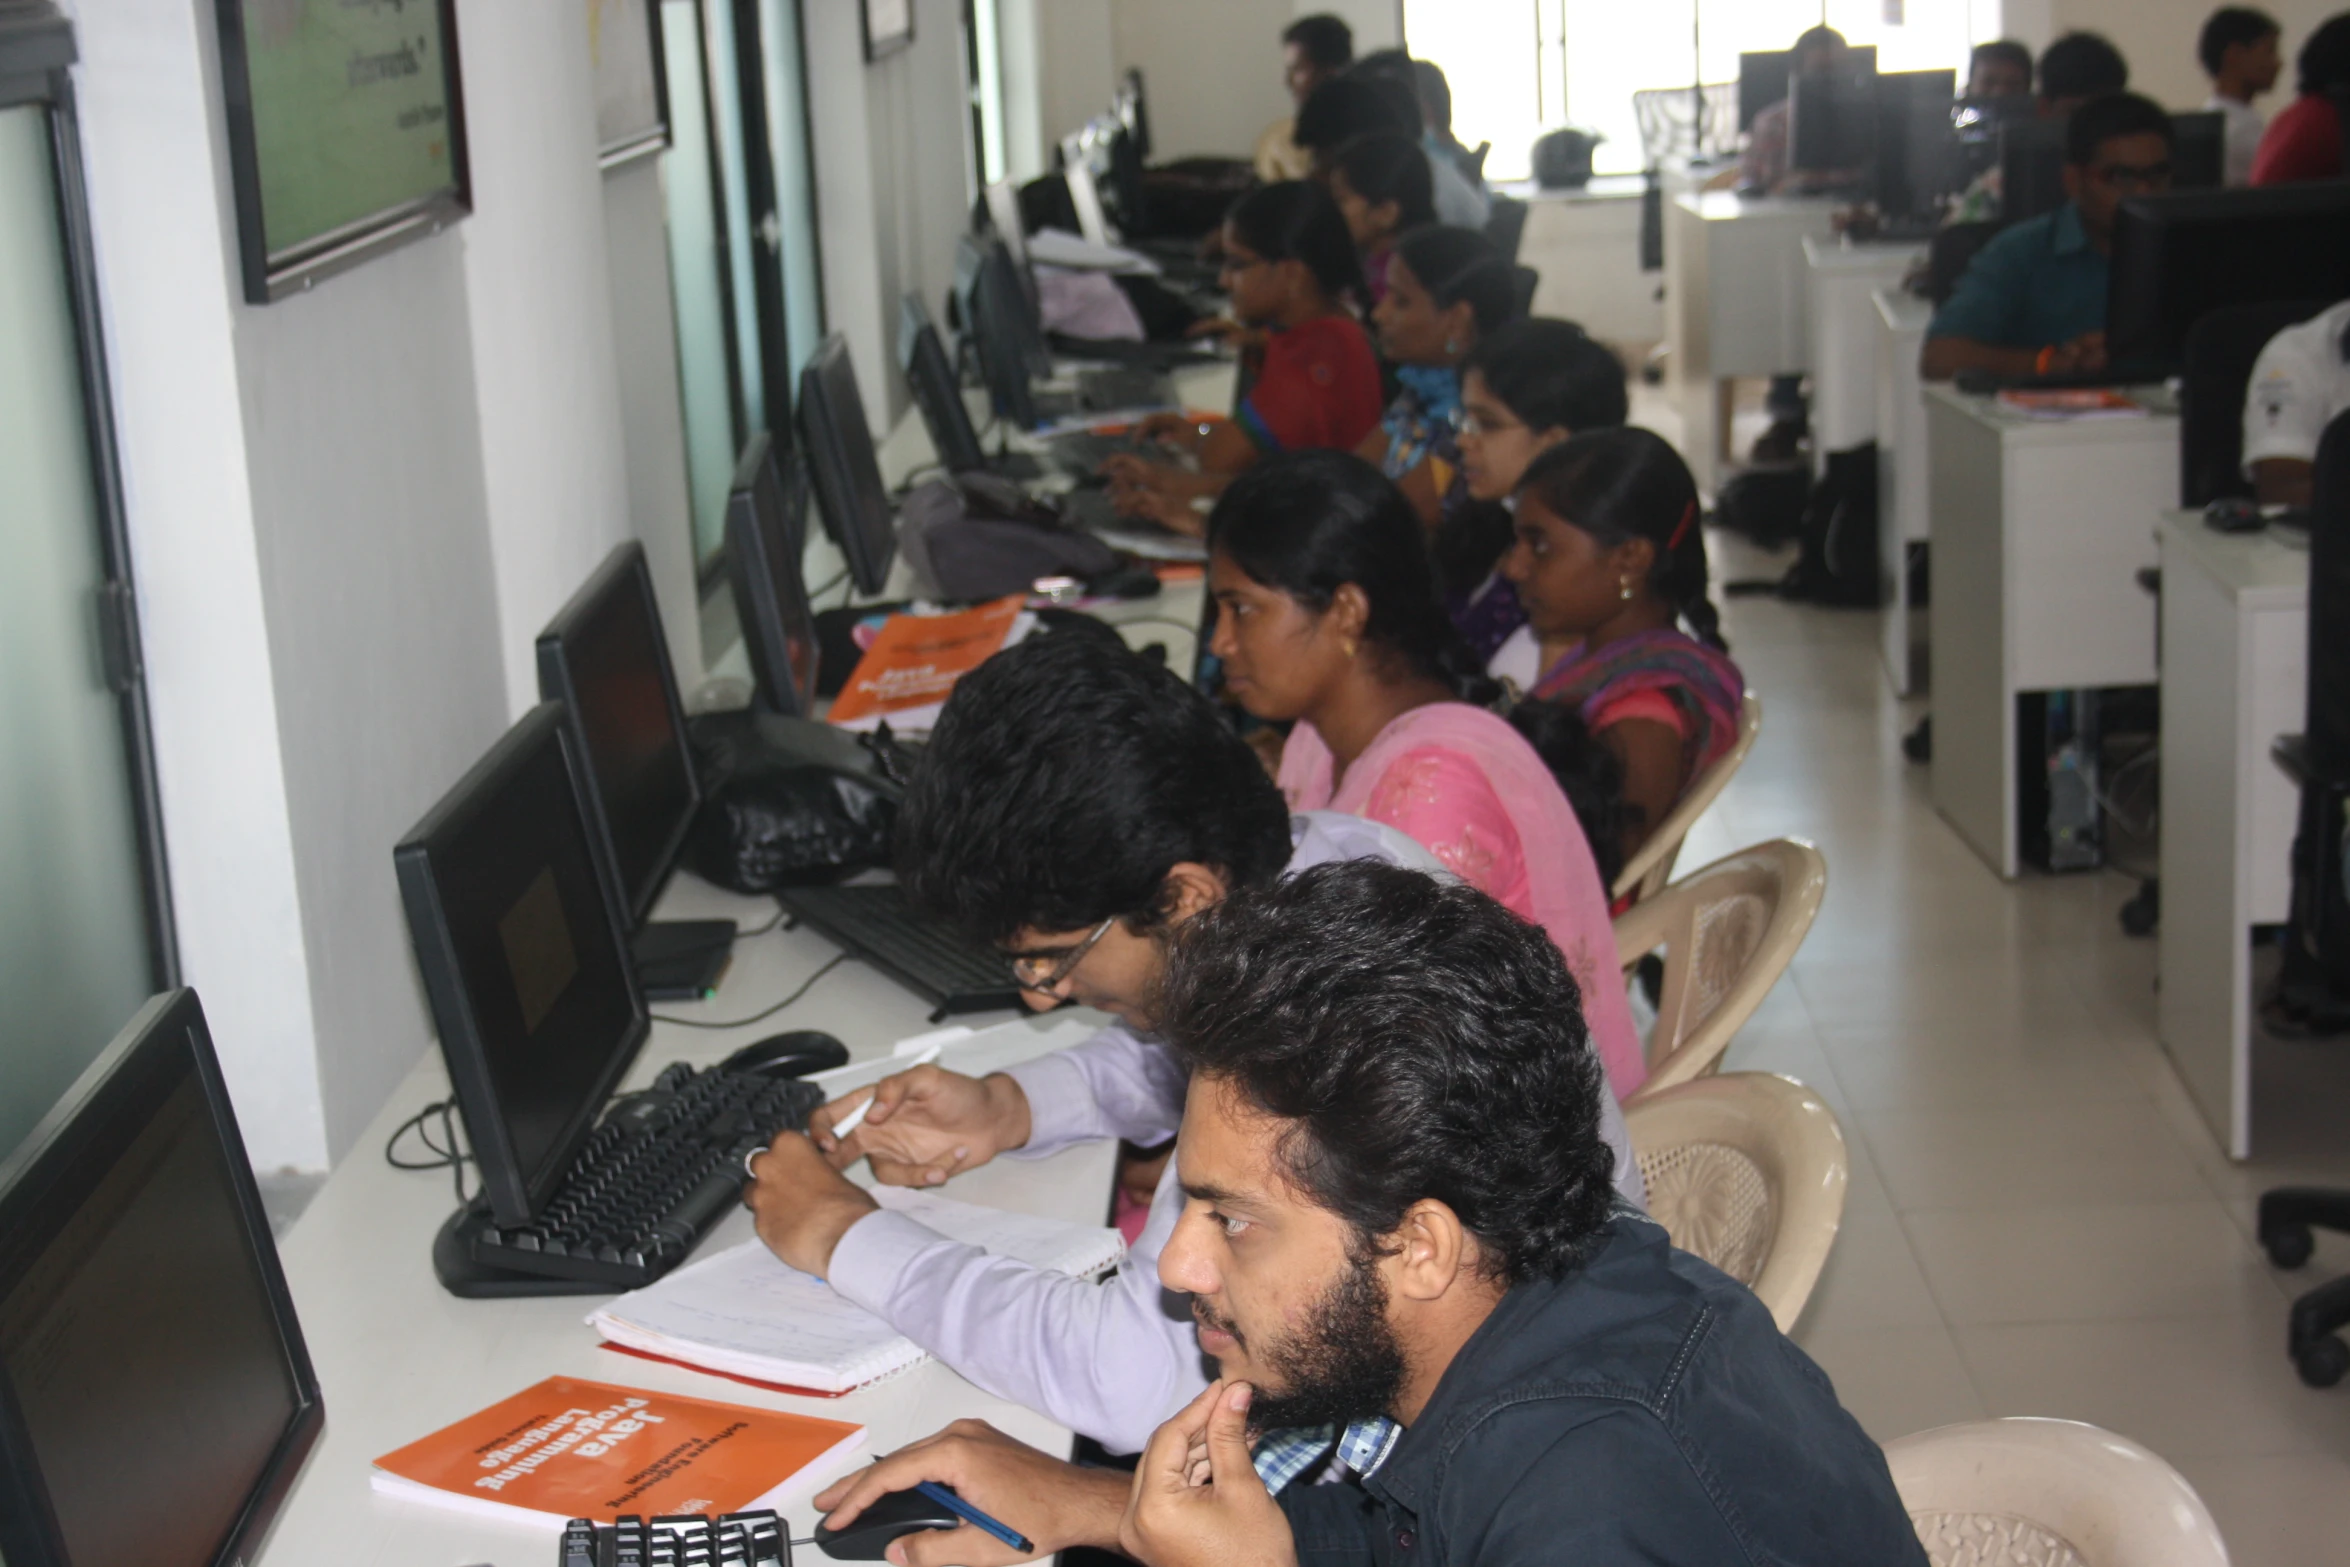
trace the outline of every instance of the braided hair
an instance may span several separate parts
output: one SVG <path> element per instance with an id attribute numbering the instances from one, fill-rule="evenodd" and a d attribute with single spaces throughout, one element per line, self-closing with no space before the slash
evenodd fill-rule
<path id="1" fill-rule="evenodd" d="M 1609 547 L 1636 538 L 1649 539 L 1656 551 L 1648 581 L 1649 589 L 1675 609 L 1701 642 L 1726 653 L 1717 611 L 1709 596 L 1709 572 L 1699 520 L 1701 511 L 1698 489 L 1686 463 L 1665 439 L 1644 428 L 1630 426 L 1581 434 L 1538 455 L 1520 482 L 1519 493 Z"/>

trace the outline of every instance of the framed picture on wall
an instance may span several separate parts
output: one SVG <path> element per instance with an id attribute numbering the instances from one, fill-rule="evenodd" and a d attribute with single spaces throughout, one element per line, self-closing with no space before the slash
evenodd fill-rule
<path id="1" fill-rule="evenodd" d="M 431 0 L 399 6 L 352 5 L 343 0 L 216 0 L 227 126 L 234 183 L 245 298 L 255 304 L 271 302 L 463 218 L 471 209 L 453 0 Z"/>
<path id="2" fill-rule="evenodd" d="M 669 144 L 667 92 L 655 0 L 588 0 L 588 26 L 597 102 L 597 133 L 600 162 L 606 170 L 661 150 Z"/>
<path id="3" fill-rule="evenodd" d="M 911 46 L 914 36 L 913 0 L 861 0 L 866 59 L 873 61 Z"/>

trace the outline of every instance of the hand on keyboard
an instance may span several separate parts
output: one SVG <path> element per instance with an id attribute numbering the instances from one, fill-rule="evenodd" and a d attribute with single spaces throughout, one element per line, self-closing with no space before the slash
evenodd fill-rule
<path id="1" fill-rule="evenodd" d="M 810 1114 L 809 1134 L 839 1167 L 868 1157 L 876 1180 L 892 1185 L 933 1186 L 1027 1142 L 1031 1131 L 1027 1097 L 1014 1079 L 997 1073 L 982 1080 L 927 1064 L 883 1079 L 869 1091 L 874 1103 L 861 1124 L 844 1140 L 835 1140 L 830 1129 L 870 1095 L 863 1089 Z"/>

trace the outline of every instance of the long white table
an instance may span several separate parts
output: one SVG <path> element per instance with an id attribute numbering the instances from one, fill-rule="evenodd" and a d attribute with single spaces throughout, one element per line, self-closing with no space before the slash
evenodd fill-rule
<path id="1" fill-rule="evenodd" d="M 1529 209 L 1517 259 L 1541 274 L 1532 306 L 1536 315 L 1577 321 L 1597 340 L 1643 346 L 1663 337 L 1658 275 L 1642 272 L 1639 253 L 1643 176 L 1601 176 L 1577 190 L 1545 190 L 1528 183 L 1501 187 L 1501 192 L 1523 200 Z"/>
<path id="2" fill-rule="evenodd" d="M 1755 198 L 1720 191 L 1684 193 L 1666 200 L 1663 218 L 1666 275 L 1665 320 L 1669 372 L 1683 424 L 1683 447 L 1701 488 L 1710 491 L 1716 482 L 1728 423 L 1724 392 L 1728 380 L 1804 372 L 1809 366 L 1808 287 L 1803 240 L 1829 234 L 1838 201 L 1829 197 Z"/>
<path id="3" fill-rule="evenodd" d="M 2162 803 L 2159 1037 L 2216 1138 L 2233 1158 L 2252 1156 L 2251 926 L 2284 922 L 2290 895 L 2290 853 L 2298 807 L 2296 791 L 2268 754 L 2275 738 L 2304 725 L 2309 552 L 2268 533 L 2224 536 L 2207 528 L 2196 513 L 2172 513 L 2158 529 L 2163 572 L 2160 797 Z"/>
<path id="4" fill-rule="evenodd" d="M 2132 389 L 2158 409 L 2135 418 L 2034 420 L 1993 399 L 1938 385 L 1927 389 L 1934 624 L 1932 799 L 1965 841 L 2004 879 L 2018 872 L 2017 697 L 2027 692 L 2154 683 L 2156 600 L 2137 581 L 2139 569 L 2157 564 L 2152 519 L 2176 500 L 2178 419 L 2155 388 Z"/>
<path id="5" fill-rule="evenodd" d="M 1929 302 L 1900 288 L 1879 288 L 1870 296 L 1875 316 L 1873 344 L 1876 362 L 1879 554 L 1882 604 L 1881 647 L 1884 663 L 1896 695 L 1909 695 L 1919 683 L 1917 665 L 1923 627 L 1912 623 L 1910 546 L 1929 539 L 1929 463 L 1919 358 L 1933 309 Z"/>

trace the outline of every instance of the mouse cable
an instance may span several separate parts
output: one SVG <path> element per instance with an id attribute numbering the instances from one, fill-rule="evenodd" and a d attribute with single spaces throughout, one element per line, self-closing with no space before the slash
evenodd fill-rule
<path id="1" fill-rule="evenodd" d="M 721 1031 L 743 1027 L 765 1020 L 800 1000 L 820 979 L 848 960 L 848 954 L 841 952 L 821 966 L 787 996 L 768 1007 L 747 1017 L 729 1021 L 716 1021 L 689 1019 L 659 1014 L 652 1014 L 652 1021 L 690 1028 Z"/>
<path id="2" fill-rule="evenodd" d="M 842 570 L 819 585 L 807 590 L 806 596 L 811 604 L 848 579 L 850 572 L 845 566 Z"/>
<path id="3" fill-rule="evenodd" d="M 452 1096 L 432 1103 L 404 1121 L 393 1131 L 385 1147 L 385 1160 L 394 1169 L 404 1171 L 425 1171 L 450 1168 L 456 1197 L 460 1208 L 469 1201 L 464 1185 L 464 1167 L 473 1157 L 461 1148 L 456 1098 Z M 399 1144 L 412 1132 L 434 1157 L 426 1160 L 404 1160 L 398 1153 Z M 437 1121 L 441 1135 L 437 1142 L 432 1133 Z"/>

